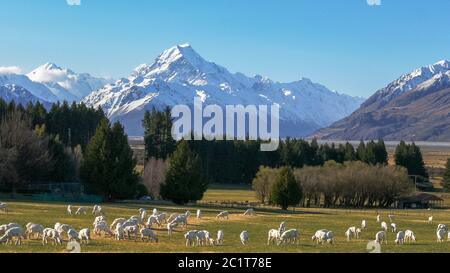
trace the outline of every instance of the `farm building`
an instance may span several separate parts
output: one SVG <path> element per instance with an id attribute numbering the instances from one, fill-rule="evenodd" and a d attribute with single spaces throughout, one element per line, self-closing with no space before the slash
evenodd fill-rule
<path id="1" fill-rule="evenodd" d="M 444 200 L 434 195 L 425 193 L 420 193 L 415 195 L 404 198 L 398 201 L 398 203 L 397 207 L 400 209 L 426 209 L 434 207 L 438 207 L 441 206 Z"/>

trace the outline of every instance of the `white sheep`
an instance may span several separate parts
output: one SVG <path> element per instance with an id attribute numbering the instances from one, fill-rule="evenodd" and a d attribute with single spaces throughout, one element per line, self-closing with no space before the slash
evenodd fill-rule
<path id="1" fill-rule="evenodd" d="M 167 215 L 166 213 L 162 213 L 156 216 L 158 221 L 161 224 L 159 225 L 167 223 L 166 217 L 167 219 Z"/>
<path id="2" fill-rule="evenodd" d="M 148 228 L 152 228 L 154 224 L 159 225 L 157 226 L 161 226 L 161 223 L 159 221 L 157 216 L 150 216 L 147 221 L 146 223 L 146 227 Z"/>
<path id="3" fill-rule="evenodd" d="M 90 233 L 90 229 L 88 228 L 87 228 L 80 230 L 80 231 L 78 235 L 78 238 L 82 244 L 84 241 L 84 243 L 89 244 L 90 238 L 91 240 Z"/>
<path id="4" fill-rule="evenodd" d="M 111 228 L 109 227 L 108 226 L 106 222 L 98 222 L 94 227 L 94 234 L 98 236 L 103 236 L 107 234 L 111 236 L 114 236 L 114 234 Z"/>
<path id="5" fill-rule="evenodd" d="M 219 245 L 223 245 L 224 239 L 224 232 L 223 230 L 219 230 L 217 234 L 216 244 Z"/>
<path id="6" fill-rule="evenodd" d="M 78 241 L 79 239 L 79 233 L 75 230 L 71 228 L 67 232 L 69 242 L 70 241 Z"/>
<path id="7" fill-rule="evenodd" d="M 106 218 L 103 216 L 97 216 L 94 220 L 93 225 L 94 227 L 97 223 L 102 222 L 106 222 Z"/>
<path id="8" fill-rule="evenodd" d="M 255 216 L 256 214 L 254 210 L 255 209 L 249 209 L 244 212 L 244 216 Z"/>
<path id="9" fill-rule="evenodd" d="M 353 238 L 354 237 L 356 236 L 352 229 L 353 228 L 349 228 L 345 233 L 345 234 L 347 241 L 351 241 Z"/>
<path id="10" fill-rule="evenodd" d="M 180 214 L 176 213 L 172 213 L 168 219 L 167 218 L 167 222 L 169 222 L 169 223 L 176 219 Z"/>
<path id="11" fill-rule="evenodd" d="M 333 244 L 335 243 L 335 239 L 334 232 L 330 231 L 328 231 L 322 240 L 327 242 L 329 244 Z"/>
<path id="12" fill-rule="evenodd" d="M 103 213 L 103 208 L 99 205 L 94 205 L 92 212 L 93 215 L 102 215 Z"/>
<path id="13" fill-rule="evenodd" d="M 115 239 L 119 241 L 124 239 L 124 229 L 121 223 L 118 223 L 115 230 L 114 235 L 115 233 Z"/>
<path id="14" fill-rule="evenodd" d="M 325 238 L 327 233 L 328 233 L 328 230 L 323 229 L 316 231 L 316 233 L 312 237 L 312 241 L 314 241 L 318 244 L 323 243 L 323 238 Z"/>
<path id="15" fill-rule="evenodd" d="M 186 216 L 183 214 L 182 214 L 178 216 L 170 223 L 176 223 L 176 224 L 181 226 L 183 227 L 187 227 L 188 224 Z"/>
<path id="16" fill-rule="evenodd" d="M 397 231 L 397 225 L 395 223 L 391 223 L 391 229 L 392 233 L 398 232 Z"/>
<path id="17" fill-rule="evenodd" d="M 448 234 L 448 241 L 450 241 L 450 231 Z"/>
<path id="18" fill-rule="evenodd" d="M 447 230 L 447 226 L 444 224 L 439 224 L 437 228 L 438 231 L 440 229 Z"/>
<path id="19" fill-rule="evenodd" d="M 410 230 L 406 230 L 405 233 L 405 242 L 416 242 L 416 237 L 413 231 Z"/>
<path id="20" fill-rule="evenodd" d="M 300 238 L 300 234 L 298 230 L 296 229 L 293 229 L 286 231 L 281 235 L 279 240 L 279 244 L 289 244 L 287 243 L 293 244 L 297 243 L 298 244 Z"/>
<path id="21" fill-rule="evenodd" d="M 268 243 L 266 244 L 270 245 L 271 243 L 273 244 L 277 243 L 278 239 L 279 241 L 280 235 L 279 230 L 275 229 L 271 229 L 268 234 Z"/>
<path id="22" fill-rule="evenodd" d="M 133 235 L 136 241 L 139 232 L 139 228 L 136 224 L 136 226 L 128 226 L 124 228 L 124 233 L 127 237 L 129 241 Z"/>
<path id="23" fill-rule="evenodd" d="M 395 242 L 397 244 L 404 244 L 405 236 L 405 232 L 401 231 L 400 230 L 397 234 Z"/>
<path id="24" fill-rule="evenodd" d="M 112 230 L 115 230 L 117 225 L 118 224 L 120 224 L 118 223 L 122 224 L 127 221 L 126 220 L 125 218 L 116 218 L 112 223 L 110 226 L 111 231 Z"/>
<path id="25" fill-rule="evenodd" d="M 389 230 L 388 229 L 387 223 L 386 222 L 382 222 L 381 224 L 381 228 L 385 231 Z"/>
<path id="26" fill-rule="evenodd" d="M 185 236 L 186 242 L 186 246 L 195 246 L 195 243 L 197 239 L 197 232 L 199 231 L 193 230 L 190 231 L 183 235 Z"/>
<path id="27" fill-rule="evenodd" d="M 67 209 L 67 213 L 68 215 L 72 215 L 72 206 L 70 205 L 68 205 Z"/>
<path id="28" fill-rule="evenodd" d="M 444 229 L 439 229 L 439 231 L 438 229 L 436 233 L 437 237 L 437 242 L 439 243 L 444 242 L 445 238 L 446 230 Z"/>
<path id="29" fill-rule="evenodd" d="M 361 224 L 361 228 L 364 229 L 368 228 L 367 227 L 367 221 L 365 220 L 363 220 Z"/>
<path id="30" fill-rule="evenodd" d="M 185 214 L 184 214 L 187 219 L 191 216 L 191 212 L 190 211 L 186 211 Z"/>
<path id="31" fill-rule="evenodd" d="M 207 237 L 209 237 L 209 232 L 205 231 L 198 231 L 196 234 L 197 246 L 203 246 L 207 245 L 208 242 Z"/>
<path id="32" fill-rule="evenodd" d="M 428 223 L 431 224 L 433 224 L 433 218 L 435 217 L 431 216 L 428 218 Z"/>
<path id="33" fill-rule="evenodd" d="M 143 213 L 148 211 L 144 208 L 140 208 L 138 211 L 141 216 L 142 214 Z"/>
<path id="34" fill-rule="evenodd" d="M 158 213 L 158 211 L 155 207 L 153 210 L 153 216 L 156 216 Z"/>
<path id="35" fill-rule="evenodd" d="M 147 238 L 149 242 L 155 241 L 154 242 L 158 243 L 158 239 L 157 234 L 152 230 L 147 228 L 143 228 L 140 230 L 141 240 L 144 241 L 145 241 L 145 238 Z"/>
<path id="36" fill-rule="evenodd" d="M 201 219 L 202 218 L 202 214 L 201 210 L 197 210 L 196 217 L 197 215 L 197 219 Z"/>
<path id="37" fill-rule="evenodd" d="M 375 242 L 381 244 L 384 242 L 386 243 L 384 244 L 387 244 L 386 233 L 385 231 L 381 231 L 377 233 L 375 237 Z"/>
<path id="38" fill-rule="evenodd" d="M 7 243 L 5 244 L 11 243 L 11 246 L 13 243 L 14 238 L 15 240 L 15 245 L 21 245 L 22 241 L 23 238 L 24 240 L 24 232 L 23 228 L 19 227 L 13 227 L 15 228 L 8 229 L 2 237 L 0 237 L 0 243 Z"/>
<path id="39" fill-rule="evenodd" d="M 240 234 L 240 238 L 241 242 L 243 245 L 247 245 L 249 241 L 249 235 L 248 231 L 244 231 Z"/>
<path id="40" fill-rule="evenodd" d="M 218 219 L 227 219 L 228 221 L 229 217 L 229 212 L 227 211 L 222 211 L 224 212 L 220 212 L 216 217 Z"/>
<path id="41" fill-rule="evenodd" d="M 11 224 L 1 225 L 0 228 L 0 233 L 2 234 L 6 232 L 8 230 L 12 228 L 22 228 L 22 226 L 18 224 L 14 223 L 9 223 Z"/>
<path id="42" fill-rule="evenodd" d="M 362 231 L 360 228 L 357 228 L 355 232 L 355 235 L 356 239 L 360 239 L 360 238 Z"/>
<path id="43" fill-rule="evenodd" d="M 26 230 L 25 235 L 26 239 L 27 237 L 31 239 L 31 238 L 33 235 L 37 236 L 37 239 L 39 239 L 43 236 L 43 232 L 45 228 L 42 225 L 29 223 L 26 228 L 28 229 Z"/>
<path id="44" fill-rule="evenodd" d="M 75 215 L 83 215 L 81 214 L 86 215 L 87 213 L 87 212 L 86 208 L 82 207 L 79 207 L 75 213 Z"/>
<path id="45" fill-rule="evenodd" d="M 176 223 L 170 222 L 172 223 L 168 223 L 167 225 L 168 235 L 171 236 L 173 232 L 173 231 L 175 228 L 176 227 L 179 225 Z"/>
<path id="46" fill-rule="evenodd" d="M 381 215 L 377 215 L 377 221 L 376 219 L 377 223 L 381 222 Z"/>
<path id="47" fill-rule="evenodd" d="M 62 245 L 62 241 L 60 236 L 58 232 L 54 229 L 50 228 L 46 228 L 43 233 L 42 244 L 44 245 L 48 244 L 48 239 L 52 239 L 53 243 L 53 245 L 60 244 L 58 245 Z"/>
<path id="48" fill-rule="evenodd" d="M 122 223 L 121 222 L 121 227 L 124 228 L 128 227 L 129 226 L 139 226 L 140 224 L 140 220 L 133 218 L 132 219 L 128 219 L 128 220 Z M 117 228 L 117 225 L 116 226 Z"/>

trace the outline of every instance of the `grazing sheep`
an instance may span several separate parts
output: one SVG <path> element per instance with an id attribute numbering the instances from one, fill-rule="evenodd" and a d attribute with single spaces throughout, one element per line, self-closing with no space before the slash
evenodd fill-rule
<path id="1" fill-rule="evenodd" d="M 7 213 L 8 205 L 5 203 L 0 202 L 0 210 L 1 210 L 5 213 Z"/>
<path id="2" fill-rule="evenodd" d="M 197 246 L 203 246 L 207 245 L 208 241 L 207 242 L 207 237 L 209 233 L 210 232 L 204 231 L 198 231 L 196 234 Z"/>
<path id="3" fill-rule="evenodd" d="M 448 234 L 448 241 L 450 241 L 450 231 Z"/>
<path id="4" fill-rule="evenodd" d="M 428 223 L 431 224 L 433 224 L 433 216 L 430 216 L 428 219 Z"/>
<path id="5" fill-rule="evenodd" d="M 345 234 L 347 241 L 351 241 L 353 238 L 354 237 L 356 236 L 353 230 L 351 229 L 353 228 L 349 228 L 345 233 Z"/>
<path id="6" fill-rule="evenodd" d="M 391 229 L 392 233 L 395 233 L 397 230 L 397 225 L 395 223 L 391 223 Z"/>
<path id="7" fill-rule="evenodd" d="M 318 244 L 323 243 L 322 239 L 325 237 L 328 232 L 328 230 L 323 229 L 321 230 L 316 231 L 316 232 L 314 236 L 312 236 L 312 241 L 314 241 Z"/>
<path id="8" fill-rule="evenodd" d="M 335 242 L 335 237 L 333 232 L 332 231 L 328 231 L 325 236 L 325 237 L 321 239 L 325 241 L 329 244 L 334 244 Z"/>
<path id="9" fill-rule="evenodd" d="M 249 209 L 244 212 L 244 216 L 255 216 L 256 214 L 254 210 L 255 209 Z"/>
<path id="10" fill-rule="evenodd" d="M 223 230 L 219 230 L 217 234 L 216 244 L 219 245 L 223 245 L 224 239 L 224 234 Z"/>
<path id="11" fill-rule="evenodd" d="M 57 230 L 61 237 L 64 232 L 67 233 L 69 239 L 70 241 L 70 236 L 68 232 L 72 229 L 72 230 L 76 230 L 74 228 L 70 226 L 65 224 L 61 224 L 58 228 Z M 76 237 L 78 237 L 77 235 Z"/>
<path id="12" fill-rule="evenodd" d="M 39 239 L 43 236 L 43 232 L 45 228 L 42 225 L 29 223 L 27 226 L 27 228 L 25 234 L 25 238 L 30 238 L 30 240 L 33 235 L 37 236 L 37 239 Z"/>
<path id="13" fill-rule="evenodd" d="M 157 226 L 161 226 L 161 223 L 159 221 L 157 216 L 150 216 L 147 221 L 146 223 L 146 227 L 148 228 L 152 228 L 154 224 L 159 225 Z"/>
<path id="14" fill-rule="evenodd" d="M 87 212 L 86 208 L 82 207 L 81 207 L 79 208 L 78 208 L 75 214 L 76 215 L 83 215 L 81 214 L 86 215 L 87 213 Z"/>
<path id="15" fill-rule="evenodd" d="M 355 235 L 356 239 L 360 239 L 360 234 L 361 236 L 362 230 L 359 228 L 357 228 L 355 232 Z"/>
<path id="16" fill-rule="evenodd" d="M 132 235 L 137 241 L 137 237 L 139 232 L 139 228 L 136 224 L 136 226 L 128 226 L 124 228 L 124 234 L 127 236 L 128 240 L 131 240 Z"/>
<path id="17" fill-rule="evenodd" d="M 382 222 L 381 224 L 381 228 L 385 231 L 389 230 L 388 229 L 387 223 L 386 222 Z"/>
<path id="18" fill-rule="evenodd" d="M 409 230 L 408 230 L 406 231 L 405 232 L 405 242 L 416 242 L 416 237 L 413 231 Z"/>
<path id="19" fill-rule="evenodd" d="M 116 218 L 112 223 L 110 226 L 111 231 L 112 230 L 115 230 L 117 225 L 118 224 L 120 224 L 118 223 L 122 224 L 127 221 L 126 220 L 125 218 Z"/>
<path id="20" fill-rule="evenodd" d="M 240 234 L 240 238 L 241 242 L 243 245 L 247 245 L 249 241 L 249 235 L 248 231 L 244 231 Z"/>
<path id="21" fill-rule="evenodd" d="M 124 239 L 124 228 L 121 223 L 118 223 L 115 230 L 114 235 L 115 233 L 115 239 L 119 241 Z"/>
<path id="22" fill-rule="evenodd" d="M 155 207 L 153 210 L 153 214 L 151 215 L 156 216 L 158 213 L 158 211 Z"/>
<path id="23" fill-rule="evenodd" d="M 72 206 L 70 205 L 68 205 L 67 209 L 67 213 L 68 215 L 72 215 Z"/>
<path id="24" fill-rule="evenodd" d="M 13 243 L 14 238 L 15 240 L 15 245 L 21 245 L 22 241 L 23 238 L 24 240 L 24 232 L 23 228 L 19 227 L 13 227 L 15 228 L 8 229 L 2 237 L 0 237 L 0 243 L 7 243 L 5 244 L 11 243 L 11 246 Z"/>
<path id="25" fill-rule="evenodd" d="M 6 225 L 1 225 L 0 228 L 0 233 L 2 234 L 6 232 L 8 230 L 12 228 L 22 228 L 21 225 L 15 223 L 11 223 Z"/>
<path id="26" fill-rule="evenodd" d="M 386 233 L 385 231 L 381 231 L 377 233 L 375 237 L 375 242 L 381 244 L 384 242 L 386 243 L 384 244 L 387 244 Z"/>
<path id="27" fill-rule="evenodd" d="M 187 227 L 188 224 L 186 216 L 183 214 L 180 215 L 174 219 L 171 223 L 176 223 L 177 225 L 181 225 L 183 227 Z"/>
<path id="28" fill-rule="evenodd" d="M 144 208 L 140 208 L 138 211 L 141 216 L 145 211 L 146 214 L 147 210 Z"/>
<path id="29" fill-rule="evenodd" d="M 227 211 L 222 211 L 224 212 L 220 212 L 216 217 L 218 219 L 227 219 L 228 221 L 229 217 L 229 212 Z"/>
<path id="30" fill-rule="evenodd" d="M 69 242 L 70 241 L 78 241 L 79 239 L 79 233 L 73 229 L 69 229 L 67 232 Z"/>
<path id="31" fill-rule="evenodd" d="M 111 236 L 114 236 L 114 234 L 111 228 L 109 227 L 108 226 L 106 222 L 98 222 L 94 227 L 94 234 L 98 236 L 104 236 L 107 234 Z"/>
<path id="32" fill-rule="evenodd" d="M 365 220 L 363 220 L 361 224 L 361 228 L 364 229 L 368 228 L 367 227 L 367 221 Z"/>
<path id="33" fill-rule="evenodd" d="M 167 219 L 167 215 L 166 213 L 162 213 L 156 216 L 158 221 L 158 223 L 163 224 L 167 223 L 166 217 Z"/>
<path id="34" fill-rule="evenodd" d="M 125 228 L 129 226 L 139 226 L 140 224 L 140 220 L 133 218 L 131 218 L 121 224 L 122 228 Z"/>
<path id="35" fill-rule="evenodd" d="M 377 215 L 377 223 L 381 222 L 381 216 L 379 215 Z"/>
<path id="36" fill-rule="evenodd" d="M 168 235 L 171 236 L 173 232 L 173 231 L 178 224 L 176 223 L 170 222 L 172 223 L 168 223 L 167 225 Z"/>
<path id="37" fill-rule="evenodd" d="M 62 245 L 62 241 L 60 236 L 58 232 L 54 229 L 50 228 L 46 228 L 43 233 L 42 244 L 44 245 L 48 244 L 48 239 L 50 239 L 53 241 L 53 245 L 58 245 L 56 244 Z"/>
<path id="38" fill-rule="evenodd" d="M 171 214 L 169 218 L 168 217 L 167 222 L 169 222 L 169 223 L 175 220 L 180 214 L 176 213 L 172 213 L 174 214 Z"/>
<path id="39" fill-rule="evenodd" d="M 439 224 L 437 228 L 438 231 L 440 229 L 447 230 L 447 226 L 444 224 Z"/>
<path id="40" fill-rule="evenodd" d="M 405 232 L 401 231 L 397 233 L 397 236 L 395 242 L 397 244 L 404 244 L 405 236 Z"/>
<path id="41" fill-rule="evenodd" d="M 94 219 L 93 226 L 94 226 L 98 223 L 102 222 L 106 222 L 106 218 L 103 216 L 98 216 Z"/>
<path id="42" fill-rule="evenodd" d="M 197 239 L 197 232 L 199 231 L 193 230 L 188 232 L 184 235 L 184 236 L 186 240 L 186 246 L 195 246 L 195 243 Z"/>
<path id="43" fill-rule="evenodd" d="M 156 234 L 153 230 L 147 228 L 143 228 L 140 230 L 141 240 L 144 241 L 145 241 L 145 238 L 147 238 L 149 242 L 155 241 L 154 242 L 158 243 L 158 238 Z"/>
<path id="44" fill-rule="evenodd" d="M 446 232 L 447 231 L 443 229 L 439 229 L 436 234 L 437 236 L 437 242 L 440 243 L 444 242 Z"/>
<path id="45" fill-rule="evenodd" d="M 84 243 L 89 244 L 90 238 L 91 240 L 90 234 L 90 230 L 89 228 L 85 228 L 85 229 L 80 230 L 78 238 L 80 241 L 82 245 Z"/>
<path id="46" fill-rule="evenodd" d="M 280 235 L 279 230 L 275 229 L 271 229 L 268 234 L 268 243 L 266 244 L 270 245 L 272 242 L 272 244 L 276 244 L 278 241 L 280 237 Z"/>
<path id="47" fill-rule="evenodd" d="M 184 214 L 187 219 L 191 216 L 191 212 L 190 211 L 186 211 L 185 214 Z"/>
<path id="48" fill-rule="evenodd" d="M 286 223 L 284 222 L 283 221 L 280 225 L 278 230 L 279 234 L 283 234 L 286 230 Z"/>
<path id="49" fill-rule="evenodd" d="M 294 244 L 299 242 L 300 234 L 298 230 L 296 229 L 293 229 L 286 231 L 281 235 L 279 240 L 279 244 Z"/>
<path id="50" fill-rule="evenodd" d="M 59 227 L 60 229 L 61 223 L 60 224 L 59 222 L 54 225 L 54 230 L 58 231 Z"/>
<path id="51" fill-rule="evenodd" d="M 99 205 L 94 205 L 92 212 L 93 215 L 102 215 L 103 213 L 103 208 Z"/>
<path id="52" fill-rule="evenodd" d="M 196 217 L 197 215 L 197 219 L 201 219 L 202 218 L 202 214 L 201 210 L 197 210 Z"/>

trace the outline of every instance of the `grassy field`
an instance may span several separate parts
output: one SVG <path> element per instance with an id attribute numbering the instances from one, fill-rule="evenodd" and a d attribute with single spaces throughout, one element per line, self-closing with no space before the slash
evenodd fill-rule
<path id="1" fill-rule="evenodd" d="M 160 252 L 250 252 L 254 253 L 267 252 L 293 252 L 297 253 L 344 252 L 358 253 L 365 252 L 367 244 L 380 229 L 379 225 L 375 220 L 377 212 L 368 210 L 349 210 L 305 209 L 299 210 L 294 213 L 283 213 L 278 210 L 257 211 L 258 215 L 253 217 L 242 217 L 243 210 L 229 210 L 232 214 L 229 221 L 219 221 L 214 218 L 220 210 L 202 208 L 205 217 L 200 220 L 191 218 L 189 229 L 208 230 L 214 234 L 221 228 L 225 233 L 225 244 L 221 246 L 195 247 L 185 247 L 183 235 L 186 230 L 177 230 L 170 238 L 164 229 L 156 230 L 160 240 L 158 244 L 153 243 L 129 241 L 116 241 L 111 238 L 99 238 L 94 236 L 90 244 L 82 247 L 82 252 L 143 252 L 147 253 Z M 401 230 L 411 229 L 415 232 L 418 240 L 415 244 L 398 246 L 393 243 L 394 237 L 393 232 L 388 234 L 389 245 L 381 247 L 383 252 L 450 252 L 450 242 L 438 244 L 436 240 L 435 230 L 438 223 L 450 224 L 450 211 L 380 211 L 383 220 L 387 221 L 387 214 L 396 214 L 396 222 Z M 39 223 L 51 227 L 57 222 L 69 224 L 78 229 L 92 227 L 94 216 L 69 216 L 65 214 L 66 204 L 26 203 L 9 203 L 11 212 L 7 214 L 0 213 L 0 224 L 14 222 L 24 225 L 29 222 Z M 295 228 L 301 231 L 301 240 L 299 245 L 281 246 L 267 246 L 266 242 L 268 229 L 277 228 L 282 221 L 286 221 L 289 228 Z M 66 252 L 65 246 L 43 246 L 40 241 L 26 240 L 22 246 L 10 246 L 0 245 L 0 252 Z M 137 210 L 142 205 L 131 205 L 105 204 L 104 209 L 109 222 L 118 217 L 128 217 L 137 214 Z M 318 246 L 311 242 L 311 236 L 319 229 L 323 228 L 335 231 L 337 241 L 335 245 Z M 361 239 L 350 242 L 345 241 L 344 233 L 348 227 L 359 225 L 363 219 L 368 220 L 368 229 L 364 231 Z M 157 208 L 164 212 L 183 212 L 188 209 L 193 212 L 198 208 L 190 207 L 177 207 L 166 206 Z M 239 241 L 239 235 L 244 229 L 250 232 L 250 245 L 242 246 Z M 434 215 L 436 223 L 432 225 L 427 224 L 427 219 L 430 214 Z"/>

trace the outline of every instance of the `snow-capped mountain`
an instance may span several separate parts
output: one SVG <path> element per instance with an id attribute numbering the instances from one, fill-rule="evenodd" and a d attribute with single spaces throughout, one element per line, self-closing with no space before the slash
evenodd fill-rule
<path id="1" fill-rule="evenodd" d="M 13 101 L 17 104 L 21 104 L 25 106 L 30 102 L 34 103 L 38 102 L 42 102 L 42 103 L 47 106 L 50 104 L 47 102 L 43 101 L 32 94 L 27 90 L 20 86 L 7 84 L 6 85 L 0 86 L 0 98 L 9 103 L 9 102 Z"/>
<path id="2" fill-rule="evenodd" d="M 201 98 L 205 105 L 216 104 L 221 106 L 230 105 L 265 105 L 280 104 L 280 123 L 282 136 L 303 136 L 325 126 L 350 114 L 359 107 L 364 99 L 352 97 L 334 92 L 319 84 L 314 83 L 307 79 L 289 83 L 280 83 L 261 76 L 248 77 L 241 73 L 232 74 L 225 68 L 212 62 L 206 61 L 188 44 L 182 44 L 166 50 L 150 65 L 144 64 L 137 67 L 128 78 L 124 78 L 99 90 L 94 92 L 83 100 L 87 105 L 95 107 L 102 107 L 111 119 L 121 121 L 129 135 L 138 136 L 143 134 L 142 121 L 144 112 L 154 107 L 159 108 L 181 104 L 192 105 L 195 97 Z"/>
<path id="3" fill-rule="evenodd" d="M 437 63 L 417 69 L 410 73 L 404 75 L 376 93 L 353 114 L 337 122 L 329 127 L 320 130 L 313 135 L 323 139 L 358 140 L 382 138 L 388 140 L 412 140 L 435 141 L 450 141 L 450 61 L 441 61 Z"/>
<path id="4" fill-rule="evenodd" d="M 26 75 L 10 73 L 8 72 L 6 73 L 0 73 L 0 86 L 4 86 L 8 85 L 13 86 L 19 86 L 27 90 L 34 96 L 41 100 L 50 102 L 54 102 L 58 100 L 58 97 L 54 94 L 43 84 L 31 81 Z"/>
<path id="5" fill-rule="evenodd" d="M 98 89 L 111 82 L 110 81 L 102 78 L 96 78 L 86 73 L 78 74 L 69 69 L 62 68 L 52 63 L 47 63 L 26 74 L 32 81 L 44 84 L 59 100 L 74 101 L 79 101 L 88 95 L 93 91 Z"/>

